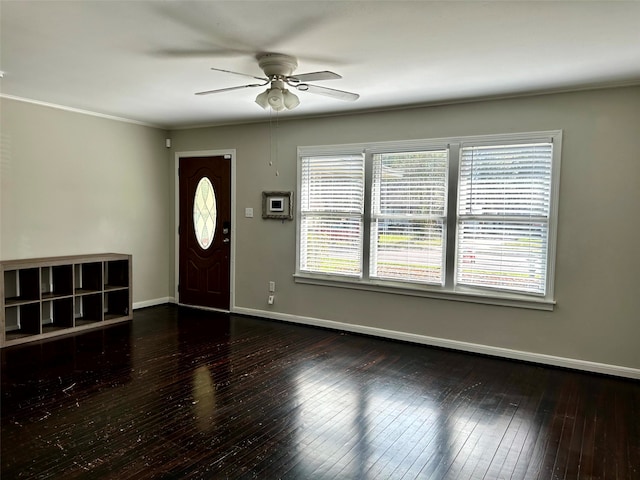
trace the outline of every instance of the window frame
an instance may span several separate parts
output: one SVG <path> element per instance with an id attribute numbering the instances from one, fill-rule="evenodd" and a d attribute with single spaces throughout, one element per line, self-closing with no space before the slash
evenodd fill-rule
<path id="1" fill-rule="evenodd" d="M 293 276 L 296 283 L 338 287 L 386 293 L 543 310 L 553 310 L 556 301 L 554 287 L 555 272 L 562 135 L 562 130 L 542 131 L 396 141 L 314 146 L 299 146 L 297 150 L 297 189 L 301 191 L 301 167 L 302 157 L 327 155 L 344 155 L 363 154 L 365 171 L 363 230 L 361 245 L 362 275 L 358 278 L 300 271 L 301 214 L 300 207 L 302 202 L 297 202 L 296 229 L 296 269 Z M 521 144 L 524 143 L 552 143 L 551 184 L 547 243 L 546 294 L 541 295 L 460 285 L 455 284 L 456 275 L 459 171 L 461 148 L 472 146 Z M 369 278 L 372 207 L 373 155 L 380 153 L 399 153 L 420 150 L 437 150 L 448 149 L 448 184 L 446 208 L 444 256 L 445 269 L 443 286 L 427 284 Z"/>

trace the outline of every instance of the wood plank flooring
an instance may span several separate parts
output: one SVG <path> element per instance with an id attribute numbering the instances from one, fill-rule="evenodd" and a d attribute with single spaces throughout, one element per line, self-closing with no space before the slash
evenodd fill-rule
<path id="1" fill-rule="evenodd" d="M 166 305 L 135 311 L 133 322 L 82 334 L 2 350 L 1 479 L 109 479 L 237 478 L 285 479 L 640 479 L 640 382 L 575 372 L 252 318 L 206 312 Z"/>

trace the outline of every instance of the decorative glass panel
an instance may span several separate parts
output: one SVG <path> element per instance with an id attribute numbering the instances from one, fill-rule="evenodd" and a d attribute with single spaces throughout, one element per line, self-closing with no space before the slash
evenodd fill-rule
<path id="1" fill-rule="evenodd" d="M 193 224 L 196 238 L 201 248 L 207 250 L 211 245 L 215 235 L 217 213 L 217 209 L 215 193 L 212 185 L 210 181 L 207 177 L 203 177 L 199 182 L 196 189 L 194 201 L 193 216 Z"/>

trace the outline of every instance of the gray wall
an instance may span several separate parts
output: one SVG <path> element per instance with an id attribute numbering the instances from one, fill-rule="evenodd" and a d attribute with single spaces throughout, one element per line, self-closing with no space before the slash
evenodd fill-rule
<path id="1" fill-rule="evenodd" d="M 174 151 L 217 149 L 237 149 L 236 217 L 236 309 L 261 312 L 274 317 L 293 315 L 388 330 L 460 342 L 631 368 L 640 370 L 640 291 L 637 273 L 640 269 L 638 209 L 640 205 L 640 87 L 630 87 L 344 116 L 289 121 L 281 114 L 278 131 L 278 154 L 273 167 L 269 166 L 269 125 L 258 124 L 172 131 Z M 557 307 L 549 312 L 296 284 L 292 279 L 295 268 L 295 222 L 263 221 L 260 216 L 262 190 L 296 190 L 296 146 L 563 129 L 564 135 L 560 193 L 556 283 Z M 268 280 L 277 281 L 276 305 L 267 306 Z M 255 218 L 244 218 L 244 207 L 254 207 Z"/>
<path id="2" fill-rule="evenodd" d="M 134 302 L 173 296 L 169 267 L 172 256 L 168 234 L 173 221 L 173 212 L 168 208 L 167 192 L 171 181 L 166 166 L 169 154 L 165 146 L 166 132 L 158 129 L 1 98 L 0 109 L 1 143 L 0 186 L 0 260 L 110 252 L 133 254 L 133 286 Z"/>
<path id="3" fill-rule="evenodd" d="M 165 131 L 6 99 L 0 101 L 1 148 L 0 183 L 0 259 L 7 259 L 113 251 L 134 254 L 134 301 L 140 304 L 167 300 L 174 292 L 174 152 L 183 151 L 236 149 L 235 309 L 286 318 L 305 317 L 303 321 L 332 321 L 350 328 L 378 328 L 422 337 L 542 356 L 546 355 L 640 370 L 640 301 L 638 240 L 640 233 L 637 210 L 640 205 L 640 86 L 375 113 L 289 121 L 280 115 L 277 153 L 270 168 L 269 123 L 174 131 L 171 152 L 164 147 Z M 556 309 L 549 312 L 296 284 L 292 278 L 295 267 L 295 222 L 264 221 L 260 218 L 262 190 L 296 190 L 296 146 L 516 132 L 557 129 L 564 130 L 556 278 Z M 268 280 L 277 281 L 276 305 L 267 306 Z M 244 207 L 254 207 L 256 217 L 244 218 Z"/>

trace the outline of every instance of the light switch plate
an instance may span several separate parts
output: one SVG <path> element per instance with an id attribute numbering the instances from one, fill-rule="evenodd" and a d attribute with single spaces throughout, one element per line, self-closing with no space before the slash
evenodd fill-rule
<path id="1" fill-rule="evenodd" d="M 253 213 L 253 208 L 248 208 L 250 207 L 246 208 L 245 209 L 245 217 L 248 218 L 253 218 L 254 214 Z"/>

